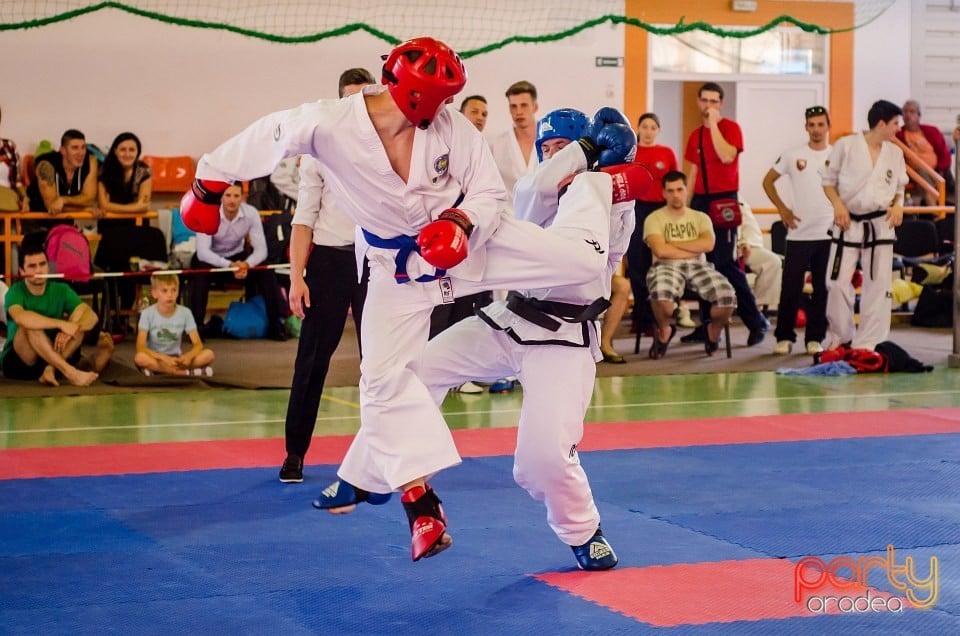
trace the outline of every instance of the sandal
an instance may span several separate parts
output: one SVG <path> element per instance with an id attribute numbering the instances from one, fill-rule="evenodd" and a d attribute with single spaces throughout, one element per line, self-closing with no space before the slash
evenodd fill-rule
<path id="1" fill-rule="evenodd" d="M 655 360 L 662 359 L 666 353 L 669 345 L 676 333 L 677 329 L 675 325 L 670 325 L 670 334 L 666 342 L 659 341 L 655 332 L 649 352 L 649 357 Z"/>
<path id="2" fill-rule="evenodd" d="M 715 342 L 711 341 L 708 336 L 704 343 L 705 351 L 708 357 L 712 357 L 716 354 L 719 349 L 720 344 L 719 340 Z"/>
<path id="3" fill-rule="evenodd" d="M 625 364 L 626 360 L 619 354 L 615 352 L 609 353 L 605 352 L 601 350 L 602 357 L 602 361 L 606 363 L 619 364 Z"/>

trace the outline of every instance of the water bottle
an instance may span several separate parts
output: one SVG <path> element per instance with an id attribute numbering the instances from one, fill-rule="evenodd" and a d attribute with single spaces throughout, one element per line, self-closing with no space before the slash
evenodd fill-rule
<path id="1" fill-rule="evenodd" d="M 141 313 L 150 306 L 151 302 L 149 288 L 145 287 L 141 290 L 141 294 L 136 304 L 136 309 L 137 313 Z"/>

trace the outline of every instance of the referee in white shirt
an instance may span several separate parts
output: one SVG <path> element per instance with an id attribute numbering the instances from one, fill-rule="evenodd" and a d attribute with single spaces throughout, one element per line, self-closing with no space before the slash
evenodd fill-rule
<path id="1" fill-rule="evenodd" d="M 324 180 L 322 164 L 312 156 L 301 156 L 299 162 L 297 207 L 292 223 L 290 251 L 291 272 L 290 309 L 302 322 L 285 422 L 286 457 L 279 473 L 280 482 L 299 483 L 303 481 L 303 461 L 312 439 L 329 364 L 342 336 L 348 313 L 352 313 L 359 349 L 362 309 L 366 297 L 369 267 L 364 258 L 362 274 L 359 281 L 355 247 L 356 224 L 340 210 Z M 375 83 L 373 76 L 364 68 L 351 68 L 340 75 L 339 96 L 354 95 L 366 85 Z"/>

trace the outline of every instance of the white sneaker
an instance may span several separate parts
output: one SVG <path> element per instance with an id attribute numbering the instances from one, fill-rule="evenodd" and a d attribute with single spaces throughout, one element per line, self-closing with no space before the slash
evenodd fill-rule
<path id="1" fill-rule="evenodd" d="M 142 368 L 141 371 L 144 376 L 149 377 L 153 376 L 153 371 L 147 368 Z"/>
<path id="2" fill-rule="evenodd" d="M 689 308 L 684 303 L 679 303 L 676 312 L 676 324 L 681 327 L 686 328 L 692 328 L 696 326 L 696 323 L 692 320 Z"/>
<path id="3" fill-rule="evenodd" d="M 206 366 L 201 368 L 195 368 L 191 370 L 191 375 L 198 377 L 213 377 L 213 370 L 211 366 Z"/>
<path id="4" fill-rule="evenodd" d="M 788 340 L 781 340 L 783 341 L 778 341 L 773 350 L 773 353 L 777 355 L 789 355 L 792 349 L 793 342 Z"/>
<path id="5" fill-rule="evenodd" d="M 471 381 L 469 381 L 453 389 L 455 392 L 467 394 L 479 394 L 484 392 L 484 388 L 478 385 Z"/>
<path id="6" fill-rule="evenodd" d="M 815 355 L 824 351 L 823 347 L 820 343 L 815 341 L 811 341 L 806 343 L 806 350 L 809 355 Z"/>

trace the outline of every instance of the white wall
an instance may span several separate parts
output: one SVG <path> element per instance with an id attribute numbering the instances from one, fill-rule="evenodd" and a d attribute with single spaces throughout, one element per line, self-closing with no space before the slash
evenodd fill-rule
<path id="1" fill-rule="evenodd" d="M 364 32 L 304 45 L 277 44 L 220 31 L 173 26 L 107 9 L 66 22 L 24 31 L 4 32 L 0 40 L 0 59 L 7 60 L 2 73 L 8 88 L 0 98 L 3 114 L 0 135 L 15 140 L 23 153 L 32 152 L 40 139 L 50 139 L 56 148 L 62 131 L 76 127 L 105 151 L 116 134 L 129 129 L 140 136 L 147 154 L 199 156 L 263 114 L 323 97 L 336 97 L 337 78 L 344 69 L 355 66 L 367 67 L 379 80 L 380 56 L 392 47 Z M 539 87 L 541 114 L 559 107 L 575 107 L 590 112 L 603 105 L 623 105 L 623 74 L 621 68 L 595 68 L 595 56 L 623 57 L 623 27 L 604 24 L 557 43 L 533 45 L 516 44 L 466 61 L 469 79 L 463 95 L 480 93 L 491 103 L 487 132 L 493 135 L 511 126 L 503 91 L 514 81 L 525 79 Z"/>
<path id="2" fill-rule="evenodd" d="M 142 137 L 146 153 L 200 155 L 262 114 L 321 97 L 334 97 L 337 77 L 348 66 L 364 66 L 378 75 L 381 54 L 391 47 L 364 32 L 304 45 L 276 44 L 225 32 L 173 26 L 113 10 L 104 10 L 70 21 L 24 31 L 4 32 L 0 40 L 0 58 L 8 61 L 3 70 L 5 92 L 0 101 L 4 113 L 0 135 L 14 139 L 24 152 L 31 152 L 41 138 L 56 142 L 64 128 L 83 129 L 89 140 L 104 147 L 121 131 L 132 130 Z M 491 103 L 488 133 L 492 135 L 510 127 L 503 91 L 511 82 L 525 78 L 539 86 L 541 114 L 558 107 L 576 107 L 589 112 L 602 105 L 622 106 L 624 84 L 622 69 L 594 67 L 595 56 L 623 56 L 623 27 L 604 24 L 573 37 L 548 44 L 516 44 L 466 61 L 470 78 L 464 94 L 482 93 Z M 910 96 L 910 0 L 897 0 L 878 20 L 855 32 L 854 125 L 864 126 L 869 105 L 881 97 L 899 103 Z M 429 5 L 425 0 L 409 0 L 407 7 Z M 451 25 L 463 17 L 450 12 Z"/>
<path id="3" fill-rule="evenodd" d="M 885 99 L 899 105 L 911 97 L 911 0 L 897 0 L 878 18 L 868 25 L 855 31 L 854 50 L 855 61 L 854 76 L 853 122 L 855 128 L 867 128 L 867 114 L 872 103 L 880 99 Z"/>

